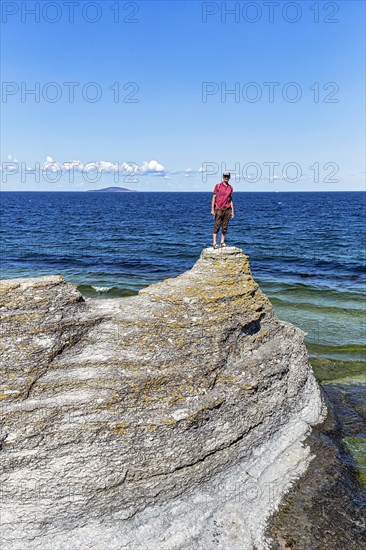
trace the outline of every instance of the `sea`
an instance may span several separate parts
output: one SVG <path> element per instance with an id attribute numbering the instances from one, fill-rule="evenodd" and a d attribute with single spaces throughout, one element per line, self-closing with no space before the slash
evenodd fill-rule
<path id="1" fill-rule="evenodd" d="M 253 276 L 272 303 L 279 318 L 297 325 L 307 333 L 305 342 L 316 377 L 328 393 L 337 411 L 341 427 L 340 436 L 345 452 L 343 459 L 356 473 L 361 485 L 366 484 L 366 292 L 366 269 L 365 264 L 366 230 L 365 218 L 366 192 L 236 192 L 234 196 L 235 218 L 230 221 L 226 243 L 241 248 L 248 255 Z M 85 192 L 1 192 L 1 279 L 59 274 L 77 286 L 83 296 L 101 299 L 133 295 L 146 286 L 180 274 L 192 267 L 203 249 L 212 244 L 213 219 L 210 214 L 211 192 Z"/>

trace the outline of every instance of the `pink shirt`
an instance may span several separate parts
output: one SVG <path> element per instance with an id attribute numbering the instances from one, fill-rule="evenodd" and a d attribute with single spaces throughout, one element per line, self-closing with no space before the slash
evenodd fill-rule
<path id="1" fill-rule="evenodd" d="M 227 185 L 223 182 L 215 185 L 213 193 L 216 197 L 216 201 L 215 205 L 217 209 L 226 209 L 230 207 L 232 198 L 233 188 L 230 184 Z"/>

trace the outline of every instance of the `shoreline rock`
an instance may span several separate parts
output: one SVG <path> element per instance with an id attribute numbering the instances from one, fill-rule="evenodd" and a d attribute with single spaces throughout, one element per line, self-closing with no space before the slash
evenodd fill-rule
<path id="1" fill-rule="evenodd" d="M 1 524 L 2 547 L 7 550 L 60 548 L 133 549 L 223 548 L 228 549 L 270 548 L 271 542 L 265 533 L 267 521 L 295 480 L 305 472 L 312 458 L 309 446 L 303 444 L 313 425 L 321 423 L 327 414 L 325 404 L 309 363 L 302 330 L 277 318 L 271 304 L 252 277 L 248 257 L 237 247 L 216 250 L 204 249 L 194 267 L 181 275 L 143 289 L 138 296 L 102 300 L 83 298 L 72 283 L 66 283 L 62 276 L 6 280 L 0 283 L 0 307 L 3 315 L 1 448 L 3 463 L 3 510 Z"/>

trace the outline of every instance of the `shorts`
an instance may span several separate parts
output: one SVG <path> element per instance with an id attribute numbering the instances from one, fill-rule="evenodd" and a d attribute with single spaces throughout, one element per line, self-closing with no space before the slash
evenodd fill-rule
<path id="1" fill-rule="evenodd" d="M 224 209 L 218 209 L 216 210 L 215 219 L 215 223 L 213 233 L 217 234 L 219 230 L 221 225 L 222 225 L 222 234 L 224 235 L 227 233 L 229 220 L 231 216 L 232 210 L 231 206 L 230 208 Z"/>

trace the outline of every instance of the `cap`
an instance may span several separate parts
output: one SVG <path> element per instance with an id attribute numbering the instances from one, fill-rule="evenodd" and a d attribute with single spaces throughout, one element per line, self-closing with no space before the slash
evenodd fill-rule
<path id="1" fill-rule="evenodd" d="M 223 174 L 223 176 L 229 176 L 230 178 L 230 172 L 229 171 L 225 171 Z"/>

